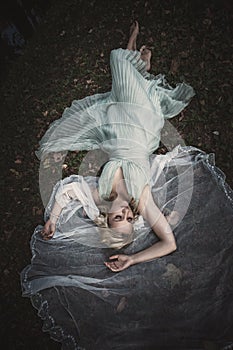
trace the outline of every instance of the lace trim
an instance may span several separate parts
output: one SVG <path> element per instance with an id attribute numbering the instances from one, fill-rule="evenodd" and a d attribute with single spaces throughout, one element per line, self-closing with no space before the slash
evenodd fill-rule
<path id="1" fill-rule="evenodd" d="M 223 191 L 231 204 L 233 207 L 233 192 L 230 186 L 225 182 L 226 176 L 222 170 L 215 165 L 215 156 L 212 152 L 211 154 L 207 155 L 206 162 L 207 163 L 205 163 L 212 174 L 214 174 L 214 177 L 218 185 Z"/>
<path id="2" fill-rule="evenodd" d="M 210 153 L 208 154 L 201 150 L 195 147 L 191 146 L 185 146 L 183 147 L 180 145 L 177 146 L 178 152 L 186 151 L 188 154 L 194 151 L 194 152 L 198 152 L 195 158 L 195 161 L 202 160 L 203 160 L 203 162 L 211 173 L 216 181 L 217 185 L 221 188 L 230 202 L 233 207 L 233 191 L 229 185 L 225 182 L 226 178 L 226 176 L 222 170 L 215 165 L 215 155 L 214 153 Z M 175 149 L 175 148 L 171 151 L 172 153 Z"/>
<path id="3" fill-rule="evenodd" d="M 66 332 L 62 327 L 58 326 L 53 318 L 49 312 L 49 304 L 47 300 L 43 300 L 41 293 L 37 293 L 31 298 L 31 302 L 34 308 L 38 310 L 38 315 L 43 321 L 43 325 L 42 330 L 45 332 L 49 332 L 52 339 L 58 342 L 62 343 L 62 349 L 73 350 L 86 350 L 86 348 L 80 347 L 77 343 L 75 338 L 71 335 Z M 233 350 L 233 343 L 228 341 L 228 344 L 224 345 L 220 350 Z"/>
<path id="4" fill-rule="evenodd" d="M 42 330 L 45 332 L 49 332 L 51 339 L 52 339 L 63 344 L 62 349 L 73 350 L 85 350 L 85 348 L 78 346 L 78 345 L 75 338 L 64 330 L 61 326 L 57 325 L 54 319 L 50 314 L 48 301 L 43 299 L 41 293 L 37 293 L 31 297 L 31 302 L 34 308 L 38 310 L 38 315 L 43 321 L 43 325 Z"/>

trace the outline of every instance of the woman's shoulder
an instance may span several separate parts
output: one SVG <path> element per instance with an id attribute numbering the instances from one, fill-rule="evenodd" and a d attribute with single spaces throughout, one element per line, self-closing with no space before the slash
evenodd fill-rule
<path id="1" fill-rule="evenodd" d="M 146 184 L 143 189 L 140 196 L 138 206 L 138 210 L 140 214 L 145 210 L 146 205 L 151 198 L 151 190 L 149 185 L 147 184 Z"/>

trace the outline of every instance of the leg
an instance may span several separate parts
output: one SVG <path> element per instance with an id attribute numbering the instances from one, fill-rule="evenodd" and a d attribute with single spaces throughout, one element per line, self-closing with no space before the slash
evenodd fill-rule
<path id="1" fill-rule="evenodd" d="M 136 46 L 136 40 L 139 33 L 139 25 L 137 21 L 133 21 L 135 22 L 131 25 L 130 30 L 130 35 L 129 40 L 127 45 L 127 49 L 135 51 L 137 49 Z"/>

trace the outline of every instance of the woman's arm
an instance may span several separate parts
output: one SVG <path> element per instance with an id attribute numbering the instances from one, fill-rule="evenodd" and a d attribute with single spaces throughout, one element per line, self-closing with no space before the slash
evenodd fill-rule
<path id="1" fill-rule="evenodd" d="M 168 254 L 176 250 L 176 244 L 174 235 L 170 226 L 166 219 L 160 210 L 154 202 L 153 198 L 150 191 L 149 186 L 146 186 L 144 190 L 140 199 L 138 208 L 140 213 L 150 225 L 153 230 L 160 240 L 150 247 L 135 254 L 129 256 L 121 254 L 110 257 L 111 261 L 105 263 L 111 270 L 115 272 L 123 270 L 130 266 L 141 262 L 145 262 L 150 261 L 154 259 Z"/>
<path id="2" fill-rule="evenodd" d="M 82 179 L 79 181 L 81 182 L 73 181 L 64 185 L 63 183 L 60 184 L 55 195 L 55 200 L 49 219 L 46 223 L 41 233 L 44 239 L 48 239 L 52 238 L 52 237 L 55 232 L 55 226 L 63 208 L 67 206 L 70 201 L 74 200 L 78 200 L 80 203 L 80 207 L 83 207 L 83 215 L 87 211 L 89 218 L 93 220 L 97 216 L 99 212 L 96 206 L 95 202 L 95 198 L 93 198 L 93 194 L 90 189 L 87 183 Z M 99 193 L 95 193 L 96 200 L 98 200 L 97 195 Z"/>
<path id="3" fill-rule="evenodd" d="M 153 246 L 133 255 L 133 262 L 136 263 L 148 261 L 168 254 L 177 249 L 174 235 L 170 226 L 168 222 L 160 210 L 154 202 L 149 186 L 146 186 L 143 192 L 139 202 L 139 212 L 143 217 L 149 224 L 152 229 L 159 239 L 159 242 L 155 243 Z"/>
<path id="4" fill-rule="evenodd" d="M 47 240 L 52 238 L 55 232 L 56 223 L 59 217 L 62 210 L 62 207 L 55 201 L 54 205 L 50 214 L 50 216 L 46 223 L 45 224 L 41 232 L 42 237 L 46 240 Z"/>
<path id="5" fill-rule="evenodd" d="M 56 223 L 62 211 L 62 210 L 67 204 L 70 200 L 77 199 L 74 192 L 71 187 L 70 184 L 65 184 L 67 185 L 64 185 L 62 190 L 59 194 L 55 196 L 55 201 L 48 220 L 47 221 L 44 226 L 42 231 L 41 232 L 42 237 L 46 240 L 51 239 L 53 236 L 55 232 Z"/>

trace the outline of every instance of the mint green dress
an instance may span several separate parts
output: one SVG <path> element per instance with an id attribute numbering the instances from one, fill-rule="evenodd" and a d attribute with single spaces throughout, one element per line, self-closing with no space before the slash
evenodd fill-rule
<path id="1" fill-rule="evenodd" d="M 150 181 L 150 169 L 149 156 L 159 147 L 161 130 L 164 124 L 164 120 L 178 114 L 186 107 L 194 93 L 192 87 L 184 83 L 178 84 L 174 89 L 167 83 L 163 75 L 154 76 L 148 73 L 145 68 L 146 64 L 140 57 L 140 52 L 121 49 L 111 51 L 110 60 L 112 79 L 112 87 L 111 92 L 89 96 L 81 100 L 75 100 L 70 107 L 65 109 L 61 118 L 54 122 L 41 140 L 38 156 L 44 158 L 48 153 L 61 151 L 86 150 L 100 149 L 107 153 L 109 160 L 105 166 L 99 180 L 99 194 L 104 199 L 108 198 L 111 192 L 113 178 L 117 169 L 121 166 L 125 179 L 128 193 L 138 202 L 143 189 Z"/>

